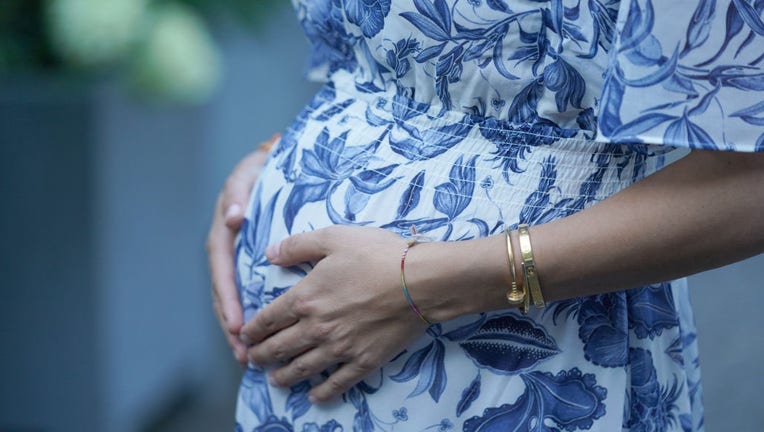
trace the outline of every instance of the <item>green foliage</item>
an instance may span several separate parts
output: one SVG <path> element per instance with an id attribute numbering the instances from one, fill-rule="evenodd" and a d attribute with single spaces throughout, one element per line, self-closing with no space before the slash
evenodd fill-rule
<path id="1" fill-rule="evenodd" d="M 45 69 L 59 69 L 65 66 L 69 60 L 55 51 L 46 16 L 46 10 L 49 4 L 57 0 L 0 0 L 0 54 L 0 74 L 11 72 L 20 72 Z M 225 22 L 235 21 L 243 27 L 257 34 L 258 29 L 262 28 L 274 11 L 289 4 L 283 0 L 148 0 L 150 6 L 159 6 L 164 4 L 179 3 L 195 9 L 206 19 L 208 25 L 212 25 L 217 19 L 231 17 Z"/>

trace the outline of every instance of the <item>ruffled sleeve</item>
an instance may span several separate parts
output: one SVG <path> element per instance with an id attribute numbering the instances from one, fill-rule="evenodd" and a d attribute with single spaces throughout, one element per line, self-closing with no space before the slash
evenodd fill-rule
<path id="1" fill-rule="evenodd" d="M 611 51 L 599 107 L 597 141 L 616 143 L 642 143 L 701 149 L 751 152 L 764 150 L 764 23 L 761 16 L 764 9 L 764 0 L 687 0 L 681 1 L 625 0 L 620 4 L 616 32 L 617 36 Z"/>

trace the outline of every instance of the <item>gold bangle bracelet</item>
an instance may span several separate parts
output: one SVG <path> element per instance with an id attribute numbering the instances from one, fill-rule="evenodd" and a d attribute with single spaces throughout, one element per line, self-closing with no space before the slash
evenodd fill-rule
<path id="1" fill-rule="evenodd" d="M 511 277 L 511 289 L 506 293 L 506 297 L 510 305 L 520 307 L 523 311 L 524 302 L 526 295 L 525 290 L 518 289 L 513 250 L 511 240 L 509 228 L 507 226 L 505 229 L 506 244 L 508 261 Z"/>
<path id="2" fill-rule="evenodd" d="M 530 237 L 529 228 L 528 224 L 522 224 L 518 226 L 518 234 L 520 245 L 524 281 L 532 298 L 534 304 L 537 308 L 541 308 L 545 307 L 545 303 L 541 289 L 535 262 L 533 255 Z"/>

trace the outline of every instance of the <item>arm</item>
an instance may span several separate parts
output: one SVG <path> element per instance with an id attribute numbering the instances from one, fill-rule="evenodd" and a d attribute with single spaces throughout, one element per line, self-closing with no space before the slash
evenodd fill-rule
<path id="1" fill-rule="evenodd" d="M 546 300 L 556 300 L 613 291 L 670 279 L 735 261 L 764 251 L 764 154 L 709 153 L 699 151 L 594 206 L 575 215 L 531 229 L 534 251 Z M 291 385 L 336 364 L 344 365 L 310 393 L 316 401 L 326 400 L 343 392 L 397 353 L 425 329 L 408 307 L 401 292 L 398 267 L 403 241 L 387 231 L 373 228 L 333 227 L 292 236 L 265 252 L 275 265 L 289 265 L 305 261 L 319 262 L 308 276 L 262 311 L 241 330 L 244 341 L 252 345 L 248 355 L 258 365 L 292 360 L 270 375 L 276 385 Z M 505 297 L 509 276 L 502 235 L 468 241 L 420 244 L 410 251 L 405 275 L 419 309 L 432 321 L 443 321 L 469 313 L 508 308 Z"/>
<path id="2" fill-rule="evenodd" d="M 688 156 L 592 207 L 566 218 L 531 228 L 534 252 L 545 298 L 552 301 L 621 290 L 680 277 L 728 264 L 762 252 L 764 248 L 764 154 L 750 154 L 695 151 Z M 412 254 L 412 278 L 432 279 L 432 275 L 413 273 L 417 269 L 429 268 L 434 272 L 446 272 L 444 280 L 459 280 L 459 274 L 465 274 L 461 287 L 471 277 L 482 277 L 486 292 L 472 293 L 432 307 L 418 302 L 424 313 L 437 321 L 464 314 L 506 307 L 505 291 L 510 277 L 502 253 L 504 241 L 500 235 L 453 245 L 453 251 L 438 250 L 440 245 L 422 245 Z M 465 261 L 451 260 L 446 262 L 463 262 L 459 269 L 442 264 L 448 258 L 440 255 L 457 255 L 460 248 Z M 520 260 L 516 253 L 516 267 L 520 269 Z M 513 232 L 513 243 L 517 245 L 517 235 Z M 413 279 L 411 285 L 420 287 L 417 280 Z"/>

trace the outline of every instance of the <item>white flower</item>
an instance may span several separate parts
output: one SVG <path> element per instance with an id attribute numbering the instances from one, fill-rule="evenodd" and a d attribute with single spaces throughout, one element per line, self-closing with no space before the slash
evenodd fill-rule
<path id="1" fill-rule="evenodd" d="M 220 77 L 220 59 L 215 45 L 200 18 L 188 8 L 177 4 L 167 4 L 153 11 L 152 26 L 146 38 L 140 47 L 132 69 L 133 81 L 143 90 L 160 97 L 181 102 L 200 102 L 209 96 L 214 89 Z"/>
<path id="2" fill-rule="evenodd" d="M 101 66 L 122 60 L 138 39 L 146 10 L 146 0 L 51 0 L 48 9 L 48 22 L 52 46 L 66 61 L 82 66 Z"/>

